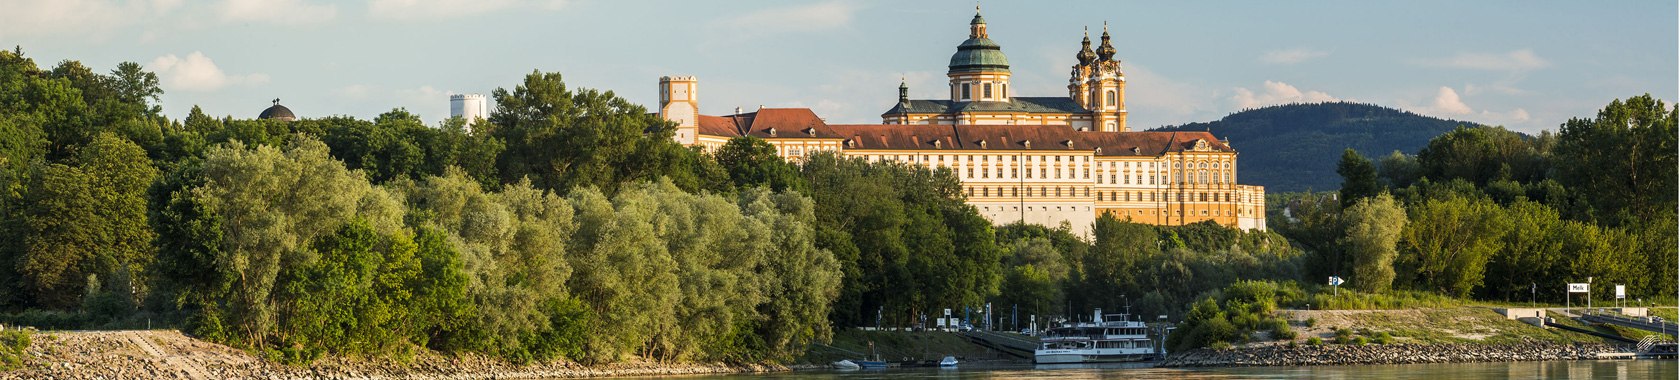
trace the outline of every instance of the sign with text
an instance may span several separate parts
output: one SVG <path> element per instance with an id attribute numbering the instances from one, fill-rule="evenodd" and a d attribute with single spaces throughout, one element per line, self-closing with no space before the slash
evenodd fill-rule
<path id="1" fill-rule="evenodd" d="M 1334 276 L 1330 276 L 1327 283 L 1331 286 L 1338 286 L 1346 282 L 1342 278 Z"/>
<path id="2" fill-rule="evenodd" d="M 1585 283 L 1568 283 L 1568 293 L 1589 293 L 1589 284 Z"/>
<path id="3" fill-rule="evenodd" d="M 1625 289 L 1624 285 L 1615 285 L 1615 299 L 1625 299 Z"/>

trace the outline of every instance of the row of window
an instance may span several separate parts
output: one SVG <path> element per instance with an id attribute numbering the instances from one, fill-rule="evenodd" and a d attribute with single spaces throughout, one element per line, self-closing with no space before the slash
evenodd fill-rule
<path id="1" fill-rule="evenodd" d="M 977 100 L 1004 100 L 1007 96 L 1007 83 L 996 83 L 998 90 L 994 95 L 994 82 L 981 82 L 979 87 L 982 96 Z M 958 88 L 952 90 L 958 92 L 953 94 L 953 97 L 959 100 L 966 101 L 976 100 L 973 94 L 973 88 L 971 83 L 961 83 Z"/>
<path id="2" fill-rule="evenodd" d="M 1207 192 L 1184 193 L 1127 191 L 1097 191 L 1096 201 L 1150 202 L 1165 201 L 1190 202 L 1233 202 L 1233 199 L 1238 199 L 1242 202 L 1248 202 L 1247 196 L 1238 197 L 1231 193 Z M 1028 185 L 1025 189 L 1025 197 L 1057 197 L 1068 196 L 1091 197 L 1091 189 L 1086 187 L 1041 186 L 1033 187 Z M 967 186 L 964 191 L 968 197 L 1021 197 L 1023 187 L 1015 186 Z"/>

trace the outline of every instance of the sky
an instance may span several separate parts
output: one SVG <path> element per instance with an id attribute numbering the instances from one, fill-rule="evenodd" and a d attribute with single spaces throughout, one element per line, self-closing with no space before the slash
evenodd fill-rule
<path id="1" fill-rule="evenodd" d="M 654 110 L 660 75 L 697 75 L 702 114 L 729 114 L 737 107 L 808 107 L 832 123 L 875 123 L 895 102 L 901 77 L 915 99 L 947 98 L 945 71 L 950 56 L 966 37 L 976 3 L 969 1 L 866 1 L 296 0 L 0 0 L 0 46 L 17 46 L 44 68 L 72 59 L 104 72 L 127 60 L 160 75 L 165 114 L 179 120 L 196 104 L 213 116 L 254 117 L 275 98 L 302 117 L 345 115 L 368 119 L 400 106 L 434 123 L 448 116 L 448 94 L 511 89 L 533 71 L 560 72 L 569 86 L 606 90 Z M 1134 130 L 1216 119 L 1244 109 L 1286 103 L 1344 100 L 1399 108 L 1426 115 L 1503 126 L 1528 133 L 1554 129 L 1572 117 L 1589 117 L 1612 100 L 1648 93 L 1669 102 L 1680 100 L 1680 36 L 1676 1 L 1425 1 L 1214 1 L 1180 2 L 1098 1 L 991 1 L 980 4 L 991 36 L 1009 57 L 1014 96 L 1066 96 L 1066 79 L 1086 27 L 1095 40 L 1106 23 L 1126 76 L 1129 119 Z"/>

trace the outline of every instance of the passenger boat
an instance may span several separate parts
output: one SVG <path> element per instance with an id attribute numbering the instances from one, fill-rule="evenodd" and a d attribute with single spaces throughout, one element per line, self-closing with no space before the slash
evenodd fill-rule
<path id="1" fill-rule="evenodd" d="M 1035 351 L 1034 364 L 1068 364 L 1121 362 L 1146 360 L 1156 357 L 1155 343 L 1149 337 L 1145 323 L 1126 314 L 1113 314 L 1104 316 L 1098 308 L 1093 314 L 1093 322 L 1075 324 L 1046 330 L 1040 338 L 1040 345 Z"/>

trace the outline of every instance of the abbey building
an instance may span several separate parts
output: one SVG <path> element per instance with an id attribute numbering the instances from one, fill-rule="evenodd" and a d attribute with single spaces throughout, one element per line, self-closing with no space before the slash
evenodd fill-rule
<path id="1" fill-rule="evenodd" d="M 1205 132 L 1131 132 L 1126 125 L 1125 78 L 1105 26 L 1100 46 L 1093 50 L 1088 36 L 1083 40 L 1070 76 L 1067 97 L 1026 97 L 1010 94 L 1010 68 L 1001 47 L 988 38 L 986 21 L 977 13 L 969 24 L 969 38 L 960 44 L 948 63 L 949 99 L 908 99 L 908 89 L 901 83 L 896 103 L 882 115 L 881 124 L 829 124 L 806 108 L 766 108 L 717 116 L 699 114 L 698 80 L 691 76 L 660 77 L 659 115 L 678 124 L 675 140 L 713 150 L 734 138 L 748 136 L 767 140 L 784 157 L 795 161 L 815 152 L 830 151 L 872 161 L 893 161 L 951 169 L 963 182 L 967 201 L 997 225 L 1021 221 L 1054 227 L 1066 222 L 1077 235 L 1086 236 L 1098 215 L 1107 214 L 1141 223 L 1176 225 L 1207 221 L 1244 229 L 1265 229 L 1264 188 L 1237 183 L 1237 153 L 1229 144 Z"/>

